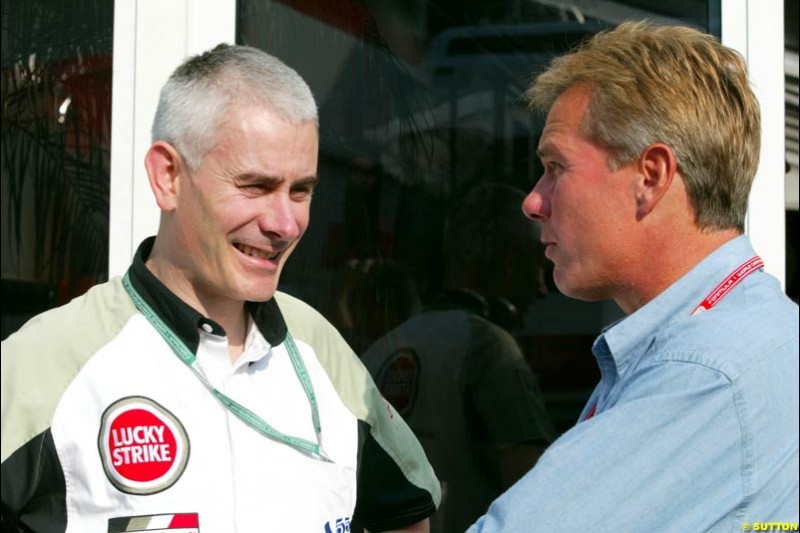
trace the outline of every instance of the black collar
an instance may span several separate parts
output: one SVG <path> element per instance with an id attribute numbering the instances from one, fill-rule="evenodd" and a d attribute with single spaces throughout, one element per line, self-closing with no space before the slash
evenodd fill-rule
<path id="1" fill-rule="evenodd" d="M 482 317 L 488 320 L 490 306 L 486 299 L 480 294 L 470 289 L 457 289 L 455 290 L 447 290 L 440 293 L 436 299 L 429 305 L 428 309 L 433 310 L 441 310 L 460 309 Z"/>
<path id="2" fill-rule="evenodd" d="M 155 241 L 155 237 L 149 237 L 140 244 L 129 270 L 131 283 L 142 297 L 159 316 L 180 338 L 192 352 L 196 354 L 199 343 L 199 328 L 206 330 L 210 327 L 210 333 L 217 335 L 226 335 L 225 331 L 218 323 L 203 315 L 183 301 L 166 287 L 145 265 Z M 266 302 L 246 302 L 246 308 L 263 336 L 271 346 L 276 346 L 284 342 L 287 332 L 287 327 L 276 301 L 274 297 Z"/>
<path id="3" fill-rule="evenodd" d="M 472 289 L 462 288 L 455 290 L 449 290 L 442 293 L 427 309 L 434 310 L 461 309 L 486 319 L 503 328 L 510 331 L 516 331 L 523 327 L 522 317 L 516 307 L 506 298 L 498 297 L 485 297 Z"/>

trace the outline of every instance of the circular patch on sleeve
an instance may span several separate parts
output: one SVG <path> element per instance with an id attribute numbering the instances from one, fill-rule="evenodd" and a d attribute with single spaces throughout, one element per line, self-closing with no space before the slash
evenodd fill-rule
<path id="1" fill-rule="evenodd" d="M 401 348 L 393 352 L 379 370 L 377 376 L 376 383 L 381 393 L 403 417 L 411 415 L 416 397 L 421 368 L 420 367 L 419 358 L 414 350 L 410 348 Z"/>
<path id="2" fill-rule="evenodd" d="M 103 414 L 98 441 L 99 450 L 106 475 L 112 484 L 121 491 L 130 494 L 144 495 L 157 493 L 171 487 L 183 473 L 189 457 L 190 445 L 185 429 L 177 418 L 161 405 L 146 397 L 133 396 L 120 399 L 109 406 Z"/>

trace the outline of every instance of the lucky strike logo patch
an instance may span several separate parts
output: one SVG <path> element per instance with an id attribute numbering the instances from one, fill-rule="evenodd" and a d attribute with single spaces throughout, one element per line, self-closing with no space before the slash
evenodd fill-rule
<path id="1" fill-rule="evenodd" d="M 410 415 L 413 409 L 416 397 L 420 370 L 419 359 L 415 351 L 410 348 L 400 348 L 391 354 L 379 370 L 376 382 L 381 393 L 403 417 Z"/>
<path id="2" fill-rule="evenodd" d="M 153 494 L 166 489 L 176 482 L 185 469 L 190 449 L 188 437 L 180 421 L 169 411 L 151 399 L 143 397 L 126 397 L 111 404 L 103 414 L 98 443 L 105 473 L 113 485 L 121 491 L 132 494 Z"/>

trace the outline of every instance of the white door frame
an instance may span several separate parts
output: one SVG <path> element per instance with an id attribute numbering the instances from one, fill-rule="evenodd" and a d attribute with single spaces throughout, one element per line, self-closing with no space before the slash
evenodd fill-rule
<path id="1" fill-rule="evenodd" d="M 146 237 L 157 232 L 159 212 L 154 200 L 144 168 L 144 157 L 150 145 L 150 130 L 157 105 L 159 91 L 171 72 L 188 56 L 202 52 L 221 42 L 233 43 L 235 38 L 236 0 L 115 0 L 113 76 L 111 173 L 109 248 L 109 277 L 123 274 L 128 267 L 138 244 Z"/>
<path id="2" fill-rule="evenodd" d="M 766 270 L 778 278 L 785 289 L 785 174 L 784 29 L 783 1 L 766 2 L 754 0 L 722 0 L 722 43 L 739 51 L 747 60 L 751 82 L 760 105 L 762 130 L 760 163 L 751 193 L 746 226 L 746 231 L 759 255 L 764 259 Z"/>

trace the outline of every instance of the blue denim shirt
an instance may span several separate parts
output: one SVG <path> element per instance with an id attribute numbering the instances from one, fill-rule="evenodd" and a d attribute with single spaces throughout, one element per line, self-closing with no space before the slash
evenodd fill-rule
<path id="1" fill-rule="evenodd" d="M 651 302 L 603 332 L 593 347 L 602 378 L 581 416 L 582 421 L 596 402 L 596 415 L 581 422 L 556 441 L 529 473 L 497 500 L 469 532 L 589 531 L 594 532 L 741 532 L 745 523 L 780 521 L 798 522 L 798 383 L 798 307 L 784 295 L 776 279 L 760 270 L 749 275 L 711 310 L 689 316 L 704 297 L 741 264 L 756 255 L 746 237 L 739 237 L 723 245 Z"/>

